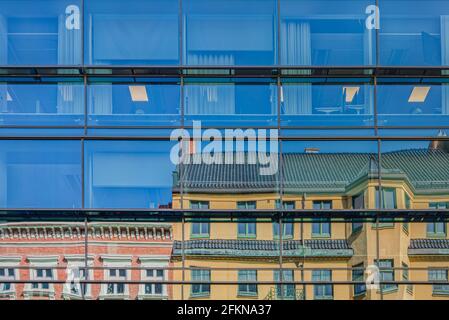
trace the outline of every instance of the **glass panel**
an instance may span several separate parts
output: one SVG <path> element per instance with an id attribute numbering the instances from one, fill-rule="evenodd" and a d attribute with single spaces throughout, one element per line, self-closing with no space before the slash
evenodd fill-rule
<path id="1" fill-rule="evenodd" d="M 24 140 L 18 141 L 9 140 L 0 142 L 0 180 L 1 186 L 0 207 L 5 208 L 81 208 L 81 145 L 79 141 L 36 141 Z"/>
<path id="2" fill-rule="evenodd" d="M 85 23 L 86 27 L 85 36 L 85 60 L 87 64 L 104 65 L 174 65 L 179 64 L 179 0 L 129 0 L 124 7 L 121 0 L 90 0 L 85 3 Z"/>
<path id="3" fill-rule="evenodd" d="M 175 170 L 176 166 L 171 160 L 170 153 L 175 143 L 160 141 L 86 141 L 85 148 L 86 207 L 95 208 L 173 208 L 173 201 L 179 201 L 179 192 L 176 186 L 179 173 Z"/>
<path id="4" fill-rule="evenodd" d="M 0 0 L 0 65 L 81 65 L 81 0 L 43 0 L 39 1 L 27 0 Z"/>
<path id="5" fill-rule="evenodd" d="M 372 126 L 374 122 L 374 107 L 373 88 L 370 84 L 364 83 L 340 83 L 336 82 L 326 83 L 317 81 L 315 82 L 301 82 L 291 79 L 283 79 L 281 95 L 281 126 L 305 126 L 309 127 L 322 126 L 343 126 L 347 127 L 356 126 Z"/>
<path id="6" fill-rule="evenodd" d="M 365 13 L 368 6 L 375 4 L 375 0 L 345 0 L 341 1 L 323 0 L 282 0 L 281 5 L 281 65 L 287 65 L 318 66 L 371 65 L 375 64 L 375 29 L 367 29 L 365 21 L 369 16 Z"/>
<path id="7" fill-rule="evenodd" d="M 217 65 L 263 65 L 268 66 L 276 63 L 276 31 L 277 19 L 276 12 L 277 2 L 272 0 L 186 0 L 183 3 L 184 31 L 184 62 L 189 65 L 204 65 L 208 66 Z"/>
<path id="8" fill-rule="evenodd" d="M 193 121 L 201 121 L 201 124 L 211 126 L 224 126 L 243 125 L 260 126 L 277 125 L 277 107 L 278 103 L 277 94 L 278 89 L 274 81 L 266 80 L 246 80 L 231 79 L 225 80 L 221 79 L 215 80 L 211 79 L 207 80 L 196 81 L 192 79 L 187 79 L 184 89 L 184 103 L 186 124 L 191 125 Z"/>
<path id="9" fill-rule="evenodd" d="M 88 299 L 91 295 L 91 287 L 82 283 L 85 274 L 85 233 L 83 222 L 74 220 L 68 221 L 35 219 L 31 216 L 27 216 L 26 221 L 19 218 L 3 220 L 0 224 L 0 281 L 19 280 L 25 283 L 0 282 L 0 299 L 37 300 Z M 65 280 L 65 283 L 54 283 L 58 281 Z M 45 248 L 41 245 L 45 241 Z"/>
<path id="10" fill-rule="evenodd" d="M 380 23 L 381 27 L 379 31 L 380 64 L 384 65 L 405 66 L 436 66 L 449 64 L 449 32 L 449 2 L 442 0 L 429 0 L 425 1 L 411 0 L 405 3 L 401 0 L 379 0 L 380 12 Z"/>
<path id="11" fill-rule="evenodd" d="M 44 84 L 0 83 L 0 122 L 2 125 L 25 126 L 84 126 L 84 88 L 82 83 L 60 82 L 62 83 Z"/>
<path id="12" fill-rule="evenodd" d="M 447 126 L 449 122 L 449 85 L 445 83 L 438 84 L 422 83 L 415 84 L 399 83 L 381 83 L 377 88 L 377 95 L 379 118 L 379 126 L 429 126 L 434 127 Z"/>
<path id="13" fill-rule="evenodd" d="M 92 126 L 174 126 L 180 124 L 180 87 L 178 81 L 170 82 L 166 80 L 159 81 L 155 79 L 150 83 L 140 82 L 136 82 L 125 84 L 101 83 L 93 83 L 88 86 L 88 97 L 89 111 L 88 124 Z"/>

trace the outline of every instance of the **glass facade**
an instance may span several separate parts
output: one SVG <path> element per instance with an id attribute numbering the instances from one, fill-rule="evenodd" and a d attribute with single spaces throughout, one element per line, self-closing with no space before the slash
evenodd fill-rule
<path id="1" fill-rule="evenodd" d="M 0 0 L 0 281 L 0 299 L 252 299 L 307 300 L 448 299 L 449 125 L 449 3 L 442 0 L 140 0 L 122 1 Z M 366 282 L 371 275 L 377 287 Z"/>

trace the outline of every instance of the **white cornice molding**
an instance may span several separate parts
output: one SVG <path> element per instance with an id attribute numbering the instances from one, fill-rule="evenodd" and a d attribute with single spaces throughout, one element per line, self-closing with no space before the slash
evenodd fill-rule
<path id="1" fill-rule="evenodd" d="M 11 265 L 11 266 L 15 265 L 19 265 L 22 259 L 22 257 L 20 256 L 0 256 L 0 265 Z"/>

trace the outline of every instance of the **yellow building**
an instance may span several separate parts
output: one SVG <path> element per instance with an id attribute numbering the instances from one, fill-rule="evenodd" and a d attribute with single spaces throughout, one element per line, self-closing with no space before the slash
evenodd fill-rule
<path id="1" fill-rule="evenodd" d="M 393 222 L 384 218 L 376 223 L 370 221 L 328 220 L 324 218 L 296 219 L 282 221 L 282 240 L 279 239 L 279 225 L 268 218 L 253 220 L 187 219 L 184 224 L 178 222 L 174 227 L 174 243 L 172 258 L 175 267 L 186 267 L 186 271 L 178 270 L 174 272 L 174 281 L 187 281 L 173 291 L 174 299 L 438 299 L 449 299 L 448 269 L 449 265 L 449 242 L 446 222 Z M 343 209 L 447 209 L 449 201 L 449 153 L 446 145 L 431 143 L 429 148 L 387 152 L 382 154 L 382 167 L 379 171 L 378 155 L 367 153 L 287 153 L 283 155 L 282 182 L 275 176 L 259 176 L 257 164 L 234 164 L 220 165 L 188 164 L 183 167 L 184 182 L 181 195 L 179 182 L 175 181 L 173 200 L 174 206 L 193 209 L 241 210 L 250 209 L 270 210 L 282 207 L 288 215 L 289 210 L 312 210 Z M 366 288 L 364 282 L 369 268 L 380 267 L 380 280 L 385 282 L 377 289 Z M 438 281 L 442 284 L 411 284 L 406 282 Z M 282 290 L 279 282 L 282 268 Z M 190 284 L 189 281 L 204 282 Z"/>

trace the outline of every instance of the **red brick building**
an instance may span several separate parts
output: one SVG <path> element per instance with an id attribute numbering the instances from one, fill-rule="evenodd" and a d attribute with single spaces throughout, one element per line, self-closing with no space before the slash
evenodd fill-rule
<path id="1" fill-rule="evenodd" d="M 21 223 L 5 223 L 0 225 L 0 299 L 169 299 L 172 295 L 172 290 L 168 285 L 156 282 L 172 279 L 172 271 L 166 269 L 170 264 L 170 256 L 172 248 L 172 230 L 169 224 L 160 223 L 122 222 L 94 222 L 88 224 L 87 243 L 86 240 L 85 227 L 83 223 L 50 222 L 25 222 Z M 94 283 L 81 286 L 76 280 L 85 277 L 85 264 L 90 267 L 87 275 L 89 280 L 104 281 L 104 283 Z M 12 279 L 21 281 L 32 280 L 36 282 L 24 283 L 7 283 Z M 114 281 L 143 281 L 146 283 L 114 283 Z M 66 283 L 67 279 L 73 280 Z"/>

